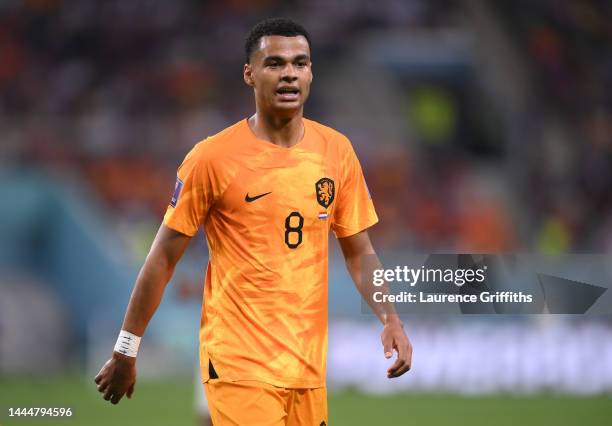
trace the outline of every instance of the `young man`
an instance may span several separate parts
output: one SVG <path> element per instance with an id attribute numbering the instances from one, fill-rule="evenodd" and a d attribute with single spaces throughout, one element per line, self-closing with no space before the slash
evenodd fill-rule
<path id="1" fill-rule="evenodd" d="M 180 165 L 174 195 L 148 256 L 137 279 L 114 354 L 94 379 L 105 399 L 116 405 L 125 393 L 129 398 L 134 390 L 137 345 L 157 307 L 176 264 L 199 226 L 204 226 L 210 253 L 205 285 L 200 336 L 201 371 L 214 425 L 323 425 L 328 423 L 325 381 L 327 342 L 327 320 L 328 232 L 331 227 L 339 241 L 351 276 L 365 298 L 371 293 L 367 269 L 375 255 L 366 229 L 378 221 L 359 163 L 348 139 L 338 132 L 303 117 L 303 106 L 308 96 L 312 78 L 309 34 L 299 25 L 287 19 L 270 19 L 255 25 L 247 39 L 243 81 L 254 89 L 256 114 L 197 144 Z M 410 369 L 412 349 L 400 320 L 391 306 L 372 306 L 384 325 L 381 337 L 387 359 L 395 348 L 399 356 L 387 373 L 388 377 L 398 377 Z"/>

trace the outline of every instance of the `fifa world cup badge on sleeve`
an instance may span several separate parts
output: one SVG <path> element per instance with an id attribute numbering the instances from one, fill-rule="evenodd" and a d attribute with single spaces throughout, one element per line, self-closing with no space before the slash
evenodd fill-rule
<path id="1" fill-rule="evenodd" d="M 170 204 L 172 207 L 176 207 L 182 188 L 184 184 L 181 180 L 181 179 L 177 177 L 176 181 L 173 195 Z"/>

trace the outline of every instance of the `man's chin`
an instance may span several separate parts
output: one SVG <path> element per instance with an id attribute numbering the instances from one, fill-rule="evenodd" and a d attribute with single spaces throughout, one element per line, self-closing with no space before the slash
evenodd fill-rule
<path id="1" fill-rule="evenodd" d="M 294 115 L 301 112 L 303 109 L 303 103 L 293 102 L 288 102 L 284 103 L 275 103 L 272 108 L 275 113 L 286 115 Z"/>

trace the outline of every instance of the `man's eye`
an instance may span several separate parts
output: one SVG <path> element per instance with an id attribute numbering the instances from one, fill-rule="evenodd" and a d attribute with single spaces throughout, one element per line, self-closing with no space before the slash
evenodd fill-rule
<path id="1" fill-rule="evenodd" d="M 296 65 L 299 67 L 306 67 L 307 65 L 307 63 L 305 62 L 300 62 Z"/>

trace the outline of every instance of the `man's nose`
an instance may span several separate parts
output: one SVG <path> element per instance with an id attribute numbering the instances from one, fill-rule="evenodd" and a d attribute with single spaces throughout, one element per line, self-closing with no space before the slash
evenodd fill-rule
<path id="1" fill-rule="evenodd" d="M 283 67 L 283 71 L 281 75 L 281 78 L 286 81 L 293 81 L 297 79 L 297 77 L 296 68 L 290 63 Z"/>

